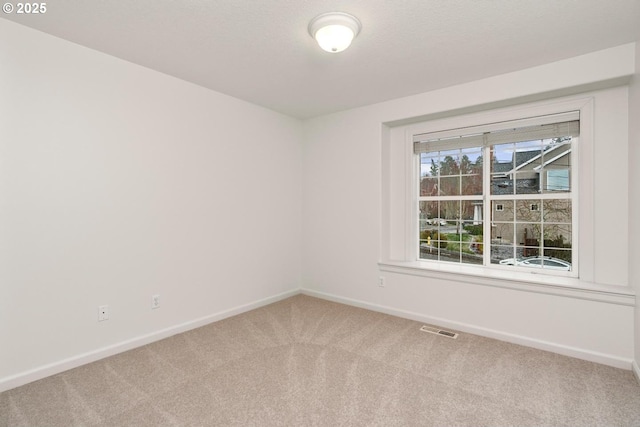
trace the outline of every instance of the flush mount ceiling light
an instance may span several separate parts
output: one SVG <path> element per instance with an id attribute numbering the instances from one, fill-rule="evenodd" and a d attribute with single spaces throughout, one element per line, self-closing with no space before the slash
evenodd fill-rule
<path id="1" fill-rule="evenodd" d="M 352 41 L 358 34 L 361 28 L 361 23 L 356 17 L 346 13 L 338 12 L 325 13 L 315 17 L 309 24 L 308 29 L 311 36 L 316 39 L 321 48 L 327 52 L 336 53 L 344 50 L 349 47 Z"/>

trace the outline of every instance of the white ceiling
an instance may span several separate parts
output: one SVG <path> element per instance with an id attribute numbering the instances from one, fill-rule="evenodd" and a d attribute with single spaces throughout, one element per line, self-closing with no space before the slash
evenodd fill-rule
<path id="1" fill-rule="evenodd" d="M 44 16 L 3 14 L 5 18 L 120 58 L 295 117 L 306 118 L 454 85 L 640 40 L 640 0 L 254 0 L 54 0 L 49 2 Z M 308 22 L 318 14 L 330 11 L 343 11 L 358 16 L 364 27 L 350 48 L 338 55 L 321 51 L 307 32 Z"/>

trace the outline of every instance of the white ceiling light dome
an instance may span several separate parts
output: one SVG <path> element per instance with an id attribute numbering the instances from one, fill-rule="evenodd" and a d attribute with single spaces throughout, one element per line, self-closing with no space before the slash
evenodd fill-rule
<path id="1" fill-rule="evenodd" d="M 312 19 L 308 27 L 309 33 L 318 43 L 323 50 L 333 53 L 337 53 L 342 51 L 349 47 L 353 39 L 357 36 L 361 29 L 361 23 L 355 16 L 341 12 L 330 12 L 319 15 Z"/>

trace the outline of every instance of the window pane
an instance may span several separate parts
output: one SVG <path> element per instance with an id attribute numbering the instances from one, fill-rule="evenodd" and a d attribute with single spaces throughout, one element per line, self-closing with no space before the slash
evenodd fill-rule
<path id="1" fill-rule="evenodd" d="M 530 199 L 525 200 L 516 200 L 516 221 L 521 222 L 540 222 L 542 217 L 541 213 L 542 209 L 542 205 L 540 200 Z"/>
<path id="2" fill-rule="evenodd" d="M 509 177 L 509 173 L 514 169 L 513 156 L 515 148 L 514 144 L 508 143 L 510 144 L 499 144 L 491 147 L 491 194 L 513 194 L 514 191 L 512 179 Z"/>
<path id="3" fill-rule="evenodd" d="M 491 173 L 506 173 L 513 169 L 513 155 L 515 148 L 514 143 L 509 143 L 507 144 L 497 144 L 491 147 Z"/>
<path id="4" fill-rule="evenodd" d="M 448 250 L 441 250 L 440 255 L 440 260 L 442 261 L 446 261 L 451 262 L 460 263 L 460 256 L 459 252 L 452 252 Z"/>
<path id="5" fill-rule="evenodd" d="M 434 221 L 432 220 L 438 216 L 438 209 L 439 201 L 420 201 L 419 204 L 419 217 L 420 221 L 432 227 Z"/>
<path id="6" fill-rule="evenodd" d="M 420 167 L 420 177 L 423 178 L 430 176 L 431 176 L 429 165 L 425 164 L 421 162 Z"/>
<path id="7" fill-rule="evenodd" d="M 464 235 L 458 232 L 462 226 L 458 221 L 454 221 L 450 223 L 449 222 L 450 228 L 445 231 L 447 238 L 448 244 L 447 248 L 451 251 L 459 252 L 460 248 L 460 243 L 463 241 L 462 236 Z"/>
<path id="8" fill-rule="evenodd" d="M 449 177 L 441 177 L 439 191 L 439 195 L 446 196 L 453 196 L 460 195 L 460 177 L 458 176 L 453 177 L 447 176 Z"/>
<path id="9" fill-rule="evenodd" d="M 571 271 L 572 266 L 570 262 L 559 258 L 554 258 L 546 256 L 537 256 L 523 259 L 520 264 L 521 266 L 526 267 L 549 270 L 562 271 Z"/>
<path id="10" fill-rule="evenodd" d="M 538 194 L 540 189 L 539 184 L 539 174 L 526 171 L 521 171 L 513 174 L 515 182 L 514 186 L 516 194 Z"/>
<path id="11" fill-rule="evenodd" d="M 521 258 L 522 250 L 511 245 L 505 246 L 494 244 L 491 247 L 491 264 L 511 265 L 515 265 L 518 258 Z"/>
<path id="12" fill-rule="evenodd" d="M 467 264 L 482 265 L 483 263 L 483 257 L 480 255 L 472 257 L 470 257 L 467 255 L 463 254 L 462 257 L 462 262 Z"/>
<path id="13" fill-rule="evenodd" d="M 542 163 L 542 141 L 532 141 L 520 142 L 516 144 L 514 160 L 515 184 L 515 190 L 516 194 L 536 194 L 540 191 L 539 174 L 539 169 Z"/>
<path id="14" fill-rule="evenodd" d="M 492 220 L 497 221 L 514 221 L 514 202 L 510 200 L 492 201 Z"/>
<path id="15" fill-rule="evenodd" d="M 546 172 L 546 181 L 543 187 L 543 192 L 566 192 L 570 191 L 570 177 L 568 169 L 547 169 Z"/>
<path id="16" fill-rule="evenodd" d="M 419 258 L 422 259 L 438 260 L 443 256 L 448 257 L 446 250 L 448 243 L 447 236 L 439 232 L 436 226 L 420 231 L 420 245 Z"/>
<path id="17" fill-rule="evenodd" d="M 499 245 L 506 244 L 514 244 L 514 223 L 500 223 L 494 222 L 491 227 L 492 235 L 492 243 L 499 244 Z"/>
<path id="18" fill-rule="evenodd" d="M 420 248 L 420 259 L 433 260 L 439 260 L 439 251 L 438 247 L 436 243 L 432 241 L 428 243 L 425 241 L 421 241 Z"/>
<path id="19" fill-rule="evenodd" d="M 491 195 L 505 195 L 514 194 L 513 181 L 508 177 L 502 174 L 493 174 L 491 177 Z"/>
<path id="20" fill-rule="evenodd" d="M 460 175 L 459 154 L 459 150 L 453 150 L 451 151 L 444 151 L 440 152 L 441 156 L 440 159 L 439 172 L 441 176 L 456 176 Z"/>
<path id="21" fill-rule="evenodd" d="M 543 165 L 541 177 L 543 181 L 542 190 L 545 193 L 570 192 L 571 188 L 570 181 L 571 159 L 572 155 L 571 153 L 570 138 L 555 138 L 549 141 L 543 156 Z"/>
<path id="22" fill-rule="evenodd" d="M 519 245 L 534 246 L 540 246 L 541 224 L 537 223 L 516 223 L 516 240 Z"/>
<path id="23" fill-rule="evenodd" d="M 463 200 L 461 203 L 461 219 L 467 221 L 473 221 L 478 223 L 483 220 L 483 202 L 480 200 Z"/>
<path id="24" fill-rule="evenodd" d="M 539 252 L 541 233 L 541 224 L 529 223 L 516 223 L 516 244 L 523 247 L 523 257 L 536 256 L 540 253 Z"/>
<path id="25" fill-rule="evenodd" d="M 544 244 L 545 248 L 571 248 L 571 224 L 565 224 L 551 225 L 545 224 L 544 229 Z"/>
<path id="26" fill-rule="evenodd" d="M 462 222 L 462 237 L 461 239 L 463 242 L 461 250 L 462 252 L 462 262 L 474 264 L 482 264 L 483 262 L 484 243 L 483 232 L 483 222 L 474 221 L 470 222 Z"/>
<path id="27" fill-rule="evenodd" d="M 439 218 L 449 221 L 455 220 L 460 218 L 460 201 L 440 201 L 440 211 Z"/>
<path id="28" fill-rule="evenodd" d="M 481 152 L 478 148 L 460 150 L 462 154 L 460 161 L 461 183 L 461 194 L 466 195 L 482 195 L 482 182 L 483 160 Z"/>
<path id="29" fill-rule="evenodd" d="M 550 251 L 545 250 L 545 257 L 549 257 L 547 260 L 548 262 L 545 261 L 544 264 L 549 264 L 550 266 L 559 267 L 563 270 L 568 271 L 572 271 L 572 252 L 570 249 L 566 250 L 555 249 Z"/>
<path id="30" fill-rule="evenodd" d="M 425 177 L 421 179 L 420 184 L 420 197 L 438 196 L 438 178 Z"/>
<path id="31" fill-rule="evenodd" d="M 473 147 L 475 148 L 462 149 L 460 162 L 461 166 L 461 174 L 480 173 L 482 169 L 483 163 L 482 151 L 481 147 Z"/>
<path id="32" fill-rule="evenodd" d="M 461 195 L 482 195 L 482 175 L 478 174 L 476 175 L 463 175 L 461 178 Z"/>
<path id="33" fill-rule="evenodd" d="M 437 153 L 420 153 L 420 161 L 421 177 L 431 176 L 432 177 L 436 177 L 438 174 L 438 166 L 439 162 Z"/>
<path id="34" fill-rule="evenodd" d="M 543 203 L 543 216 L 545 222 L 560 223 L 571 223 L 572 217 L 572 207 L 571 200 L 565 200 L 545 200 Z"/>

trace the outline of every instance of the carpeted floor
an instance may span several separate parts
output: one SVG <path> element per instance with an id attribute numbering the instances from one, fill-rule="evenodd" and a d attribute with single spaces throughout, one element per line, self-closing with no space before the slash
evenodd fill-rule
<path id="1" fill-rule="evenodd" d="M 0 425 L 28 426 L 398 426 L 640 426 L 640 386 L 631 372 L 463 333 L 455 340 L 418 331 L 421 323 L 300 295 L 280 302 L 38 381 L 0 394 Z"/>

